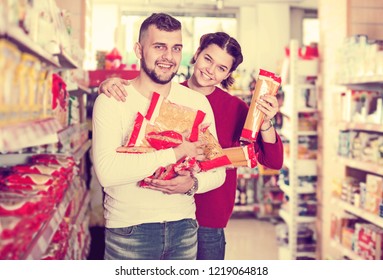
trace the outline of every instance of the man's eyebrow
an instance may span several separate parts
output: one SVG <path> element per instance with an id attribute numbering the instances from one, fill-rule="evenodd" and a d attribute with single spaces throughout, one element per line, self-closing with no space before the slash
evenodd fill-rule
<path id="1" fill-rule="evenodd" d="M 168 45 L 166 43 L 158 42 L 154 42 L 153 45 L 159 45 L 163 46 Z M 173 46 L 182 47 L 183 47 L 183 44 L 176 44 Z"/>

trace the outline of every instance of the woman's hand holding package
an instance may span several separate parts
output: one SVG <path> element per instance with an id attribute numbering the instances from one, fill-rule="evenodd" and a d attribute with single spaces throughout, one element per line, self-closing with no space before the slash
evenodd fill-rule
<path id="1" fill-rule="evenodd" d="M 124 101 L 126 100 L 127 93 L 124 87 L 124 85 L 129 85 L 131 81 L 118 78 L 111 78 L 104 80 L 100 85 L 98 89 L 98 94 L 102 94 L 103 92 L 106 96 L 110 97 L 114 97 L 116 100 L 125 102 Z"/>
<path id="2" fill-rule="evenodd" d="M 276 96 L 266 94 L 266 95 L 261 96 L 257 102 L 257 108 L 265 114 L 264 118 L 264 122 L 265 126 L 268 125 L 268 122 L 273 119 L 276 114 L 279 110 L 278 100 L 277 100 Z M 267 127 L 262 127 L 262 129 L 266 128 Z"/>
<path id="3" fill-rule="evenodd" d="M 265 114 L 263 123 L 262 124 L 260 128 L 260 130 L 262 137 L 263 141 L 267 143 L 275 143 L 277 139 L 276 140 L 275 130 L 271 121 L 279 110 L 279 105 L 276 96 L 270 95 L 265 95 L 260 97 L 259 101 L 257 103 L 257 108 Z"/>

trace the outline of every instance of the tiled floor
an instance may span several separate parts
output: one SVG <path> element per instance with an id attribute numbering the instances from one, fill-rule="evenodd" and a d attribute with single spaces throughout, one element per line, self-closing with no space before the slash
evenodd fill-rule
<path id="1" fill-rule="evenodd" d="M 278 260 L 278 251 L 275 227 L 271 222 L 259 220 L 253 218 L 245 219 L 238 219 L 232 218 L 229 223 L 225 231 L 226 241 L 226 260 Z"/>

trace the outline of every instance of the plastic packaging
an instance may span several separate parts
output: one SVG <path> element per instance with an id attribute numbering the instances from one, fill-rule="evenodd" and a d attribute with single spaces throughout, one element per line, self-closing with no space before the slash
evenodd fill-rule
<path id="1" fill-rule="evenodd" d="M 256 141 L 259 131 L 264 119 L 264 113 L 260 111 L 257 107 L 257 103 L 261 96 L 268 94 L 275 96 L 281 83 L 281 78 L 275 75 L 274 73 L 261 69 L 256 83 L 256 86 L 251 99 L 250 106 L 240 138 L 241 141 L 253 142 Z"/>

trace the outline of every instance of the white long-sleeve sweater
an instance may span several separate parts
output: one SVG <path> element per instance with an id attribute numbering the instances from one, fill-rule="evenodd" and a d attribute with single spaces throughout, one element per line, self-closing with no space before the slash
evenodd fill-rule
<path id="1" fill-rule="evenodd" d="M 125 227 L 145 223 L 172 221 L 180 220 L 186 218 L 195 218 L 195 205 L 193 197 L 182 194 L 167 195 L 161 192 L 139 187 L 138 182 L 151 175 L 159 167 L 175 163 L 176 159 L 173 149 L 161 150 L 144 154 L 136 154 L 116 153 L 116 148 L 124 144 L 128 134 L 132 128 L 138 111 L 144 116 L 151 101 L 137 92 L 132 85 L 125 87 L 128 94 L 126 102 L 118 102 L 113 98 L 109 98 L 104 95 L 98 95 L 93 110 L 93 141 L 92 146 L 94 161 L 94 167 L 98 178 L 105 191 L 104 205 L 105 209 L 104 214 L 106 221 L 106 227 L 111 228 Z M 167 98 L 171 102 L 206 112 L 204 123 L 210 123 L 209 131 L 217 138 L 213 112 L 206 97 L 177 83 L 172 82 L 171 90 Z M 196 175 L 199 181 L 199 188 L 198 193 L 206 192 L 222 185 L 225 178 L 225 171 L 222 167 L 208 172 L 201 172 Z"/>

